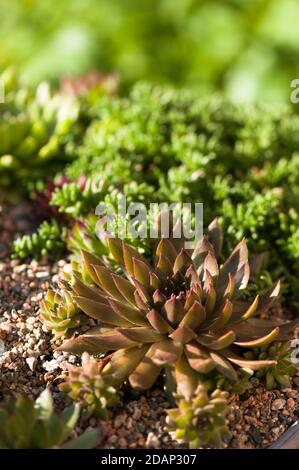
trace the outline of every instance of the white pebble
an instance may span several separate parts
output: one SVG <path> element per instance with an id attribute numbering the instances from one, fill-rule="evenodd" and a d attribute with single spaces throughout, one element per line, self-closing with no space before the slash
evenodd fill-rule
<path id="1" fill-rule="evenodd" d="M 36 274 L 36 278 L 39 279 L 45 279 L 49 277 L 49 272 L 37 272 Z"/>
<path id="2" fill-rule="evenodd" d="M 34 357 L 28 357 L 27 359 L 26 357 L 26 362 L 30 370 L 33 371 L 35 370 L 37 363 L 37 359 Z"/>
<path id="3" fill-rule="evenodd" d="M 149 432 L 149 433 L 146 440 L 145 446 L 148 448 L 159 448 L 160 446 L 160 445 L 159 441 L 157 437 L 153 432 Z"/>

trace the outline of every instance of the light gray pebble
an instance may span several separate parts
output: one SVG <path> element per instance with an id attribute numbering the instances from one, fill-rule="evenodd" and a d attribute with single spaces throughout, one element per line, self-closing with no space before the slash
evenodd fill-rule
<path id="1" fill-rule="evenodd" d="M 157 437 L 153 432 L 149 432 L 149 433 L 146 440 L 145 444 L 146 448 L 158 448 L 160 447 L 160 443 L 158 438 Z"/>
<path id="2" fill-rule="evenodd" d="M 59 364 L 58 364 L 57 360 L 53 359 L 52 360 L 44 362 L 43 367 L 47 372 L 52 372 L 58 369 L 59 368 Z"/>
<path id="3" fill-rule="evenodd" d="M 26 271 L 27 267 L 27 265 L 26 264 L 22 264 L 18 266 L 15 266 L 13 269 L 13 271 L 16 273 L 21 273 L 25 271 Z"/>
<path id="4" fill-rule="evenodd" d="M 30 370 L 33 371 L 35 370 L 37 363 L 37 358 L 33 357 L 28 357 L 26 360 L 26 362 Z"/>
<path id="5" fill-rule="evenodd" d="M 3 356 L 5 352 L 5 345 L 4 341 L 0 339 L 0 356 Z"/>
<path id="6" fill-rule="evenodd" d="M 41 272 L 37 272 L 35 275 L 37 279 L 45 279 L 49 277 L 50 275 L 51 274 L 47 271 L 43 272 L 42 270 Z"/>

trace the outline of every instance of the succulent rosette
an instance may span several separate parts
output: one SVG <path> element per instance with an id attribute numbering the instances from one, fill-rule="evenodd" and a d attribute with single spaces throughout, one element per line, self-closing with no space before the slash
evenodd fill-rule
<path id="1" fill-rule="evenodd" d="M 189 442 L 189 448 L 208 447 L 221 447 L 224 441 L 230 438 L 230 433 L 226 421 L 226 417 L 229 411 L 229 407 L 227 403 L 228 392 L 217 389 L 209 395 L 205 387 L 201 384 L 195 390 L 193 395 L 189 397 L 177 397 L 178 407 L 167 411 L 168 415 L 167 419 L 168 429 L 171 434 L 178 442 Z"/>
<path id="2" fill-rule="evenodd" d="M 87 449 L 97 447 L 101 442 L 101 437 L 98 429 L 87 430 L 79 436 L 69 439 L 70 435 L 73 434 L 80 415 L 80 407 L 78 404 L 65 409 L 60 415 L 56 414 L 53 399 L 49 389 L 45 389 L 34 403 L 28 396 L 22 395 L 7 400 L 0 403 L 0 449 Z"/>
<path id="3" fill-rule="evenodd" d="M 270 359 L 247 359 L 243 354 L 250 349 L 289 339 L 292 331 L 299 321 L 282 324 L 256 318 L 272 306 L 279 293 L 279 282 L 263 294 L 249 301 L 240 298 L 249 281 L 250 267 L 245 239 L 241 241 L 222 265 L 218 261 L 221 254 L 223 235 L 217 219 L 210 224 L 207 233 L 192 250 L 184 248 L 184 238 L 175 238 L 173 234 L 177 233 L 177 225 L 170 231 L 171 237 L 161 237 L 157 244 L 152 265 L 136 250 L 118 238 L 108 238 L 108 244 L 111 254 L 122 269 L 124 276 L 117 275 L 104 265 L 102 261 L 94 255 L 83 251 L 83 269 L 88 271 L 95 285 L 87 285 L 74 273 L 72 285 L 72 295 L 78 306 L 89 316 L 99 321 L 99 325 L 82 335 L 63 344 L 61 350 L 81 354 L 86 351 L 92 355 L 110 354 L 102 371 L 116 387 L 128 379 L 133 389 L 146 389 L 152 386 L 161 372 L 165 370 L 175 377 L 178 364 L 187 371 L 181 375 L 188 382 L 192 378 L 194 390 L 201 375 L 215 370 L 230 380 L 237 381 L 239 367 L 255 370 L 275 365 L 277 361 Z"/>
<path id="4" fill-rule="evenodd" d="M 117 405 L 119 401 L 114 388 L 105 382 L 100 372 L 100 366 L 98 361 L 85 352 L 82 356 L 82 367 L 71 365 L 69 365 L 68 373 L 65 377 L 65 381 L 59 386 L 60 390 L 68 394 L 73 401 L 78 401 L 87 416 L 94 415 L 101 419 L 107 419 L 107 407 L 113 406 Z"/>

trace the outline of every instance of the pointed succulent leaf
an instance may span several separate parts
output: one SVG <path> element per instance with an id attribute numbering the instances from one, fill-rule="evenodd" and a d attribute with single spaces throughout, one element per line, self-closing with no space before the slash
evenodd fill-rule
<path id="1" fill-rule="evenodd" d="M 163 366 L 159 366 L 153 363 L 151 359 L 145 355 L 136 368 L 129 376 L 129 381 L 133 389 L 138 390 L 142 390 L 150 388 L 155 382 Z"/>
<path id="2" fill-rule="evenodd" d="M 116 350 L 126 348 L 135 347 L 139 344 L 125 336 L 121 334 L 121 332 L 117 330 L 108 330 L 103 329 L 103 331 L 96 334 L 85 334 L 78 337 L 79 338 L 72 339 L 64 343 L 58 350 L 64 351 L 68 351 L 72 352 L 76 354 L 83 354 L 85 351 L 91 354 L 98 354 L 106 352 L 112 350 Z"/>
<path id="3" fill-rule="evenodd" d="M 184 344 L 189 342 L 197 337 L 196 333 L 190 328 L 186 326 L 179 326 L 178 328 L 169 335 L 169 337 L 173 339 L 174 342 Z"/>
<path id="4" fill-rule="evenodd" d="M 230 256 L 226 261 L 222 267 L 220 271 L 217 289 L 219 294 L 223 294 L 226 287 L 229 273 L 233 276 L 235 287 L 235 296 L 238 292 L 246 287 L 249 279 L 249 271 L 248 256 L 248 252 L 245 240 L 242 240 L 236 247 Z"/>
<path id="5" fill-rule="evenodd" d="M 148 355 L 155 364 L 159 366 L 161 365 L 172 364 L 178 360 L 181 355 L 182 351 L 182 347 L 169 339 L 166 339 L 159 342 L 154 343 L 148 351 Z"/>
<path id="6" fill-rule="evenodd" d="M 239 367 L 246 368 L 253 370 L 253 371 L 265 368 L 277 364 L 277 361 L 271 360 L 250 360 L 239 357 L 231 353 L 226 357 L 231 361 L 229 362 L 231 362 L 239 366 Z"/>
<path id="7" fill-rule="evenodd" d="M 182 271 L 185 273 L 189 266 L 192 265 L 192 261 L 190 257 L 187 253 L 186 250 L 181 250 L 179 254 L 177 256 L 173 265 L 173 273 L 175 274 L 180 271 Z"/>
<path id="8" fill-rule="evenodd" d="M 123 247 L 123 242 L 119 238 L 107 237 L 107 243 L 109 250 L 109 251 L 117 263 L 122 267 L 124 267 L 125 263 L 124 264 Z"/>
<path id="9" fill-rule="evenodd" d="M 139 309 L 135 308 L 130 305 L 120 302 L 116 300 L 109 299 L 109 303 L 110 305 L 113 309 L 115 313 L 126 320 L 135 325 L 145 326 L 149 325 L 146 319 L 144 314 Z"/>
<path id="10" fill-rule="evenodd" d="M 216 218 L 209 224 L 207 234 L 211 243 L 213 246 L 216 258 L 217 259 L 219 258 L 222 251 L 223 239 L 223 235 L 221 227 L 217 218 Z"/>
<path id="11" fill-rule="evenodd" d="M 134 328 L 136 327 L 132 328 L 122 328 L 118 330 L 123 335 L 133 341 L 141 344 L 157 342 L 163 340 L 163 334 L 159 333 L 150 327 L 140 327 Z"/>
<path id="12" fill-rule="evenodd" d="M 213 278 L 217 278 L 217 277 L 219 274 L 218 264 L 216 259 L 214 255 L 210 252 L 209 251 L 204 261 L 203 267 L 204 271 L 208 271 Z"/>
<path id="13" fill-rule="evenodd" d="M 270 288 L 267 292 L 261 295 L 260 296 L 259 303 L 255 313 L 257 317 L 258 316 L 259 316 L 270 308 L 274 303 L 276 301 L 280 291 L 280 283 L 279 280 L 275 286 Z"/>
<path id="14" fill-rule="evenodd" d="M 207 373 L 214 369 L 215 365 L 214 361 L 212 360 L 210 356 L 205 349 L 204 349 L 197 343 L 194 341 L 185 345 L 185 350 L 186 356 L 191 367 L 193 369 L 201 373 Z"/>
<path id="15" fill-rule="evenodd" d="M 156 255 L 158 258 L 163 255 L 163 256 L 167 258 L 172 265 L 174 263 L 177 256 L 177 253 L 173 245 L 169 239 L 165 238 L 161 238 L 161 239 L 158 244 L 156 250 Z"/>
<path id="16" fill-rule="evenodd" d="M 135 305 L 134 291 L 135 291 L 134 287 L 129 281 L 124 278 L 113 273 L 111 274 L 112 278 L 117 288 L 121 294 L 127 301 L 133 305 Z"/>
<path id="17" fill-rule="evenodd" d="M 204 346 L 209 348 L 211 350 L 215 351 L 223 349 L 229 346 L 233 343 L 234 343 L 236 336 L 234 332 L 235 331 L 229 330 L 231 331 L 226 332 L 220 336 L 217 337 L 211 336 L 207 334 L 201 334 L 197 336 L 197 341 Z"/>
<path id="18" fill-rule="evenodd" d="M 109 269 L 104 266 L 92 266 L 96 275 L 98 279 L 98 283 L 103 290 L 111 296 L 120 301 L 124 301 L 124 298 L 120 292 L 117 288 L 113 279 L 112 274 L 109 270 Z"/>
<path id="19" fill-rule="evenodd" d="M 180 323 L 180 326 L 186 326 L 193 330 L 195 330 L 205 321 L 206 317 L 206 311 L 203 305 L 197 301 L 194 301 L 192 305 L 182 319 Z"/>
<path id="20" fill-rule="evenodd" d="M 227 300 L 226 300 L 224 304 L 220 307 L 213 317 L 214 318 L 209 318 L 202 326 L 202 330 L 207 330 L 216 331 L 222 328 L 229 323 L 233 310 L 233 305 L 231 301 Z"/>
<path id="21" fill-rule="evenodd" d="M 184 398 L 189 399 L 194 393 L 198 384 L 199 380 L 198 374 L 191 368 L 183 354 L 176 363 L 175 366 L 175 375 L 177 386 L 177 394 L 184 397 Z"/>
<path id="22" fill-rule="evenodd" d="M 130 320 L 123 316 L 119 315 L 115 309 L 111 306 L 85 297 L 75 296 L 74 298 L 79 307 L 89 316 L 104 323 L 105 323 L 121 327 L 125 327 L 130 326 L 134 323 L 130 321 Z"/>
<path id="23" fill-rule="evenodd" d="M 157 261 L 156 267 L 158 272 L 165 277 L 170 276 L 173 274 L 173 266 L 169 260 L 168 258 L 163 255 L 160 255 Z"/>
<path id="24" fill-rule="evenodd" d="M 279 334 L 280 330 L 279 327 L 275 327 L 272 331 L 264 336 L 260 337 L 260 338 L 249 341 L 245 341 L 239 342 L 241 341 L 235 341 L 235 344 L 241 347 L 250 348 L 258 347 L 267 345 L 267 344 L 271 343 L 276 339 Z"/>
<path id="25" fill-rule="evenodd" d="M 133 263 L 134 277 L 143 285 L 147 288 L 150 288 L 150 276 L 149 278 L 150 271 L 149 267 L 142 261 L 138 259 L 134 258 L 133 259 Z"/>
<path id="26" fill-rule="evenodd" d="M 182 319 L 184 315 L 184 308 L 182 302 L 179 300 L 173 295 L 170 299 L 165 302 L 164 307 L 166 314 L 168 319 L 171 324 L 175 324 L 179 323 Z"/>
<path id="27" fill-rule="evenodd" d="M 128 349 L 120 349 L 113 354 L 108 364 L 104 367 L 102 372 L 103 376 L 110 380 L 116 386 L 120 386 L 133 372 L 144 357 L 148 350 L 150 346 L 146 345 L 142 347 L 135 347 Z"/>
<path id="28" fill-rule="evenodd" d="M 152 327 L 158 332 L 164 334 L 171 333 L 173 329 L 171 327 L 168 322 L 164 319 L 160 313 L 154 309 L 153 309 L 148 312 L 147 317 L 148 320 Z"/>
<path id="29" fill-rule="evenodd" d="M 123 251 L 123 255 L 125 266 L 126 269 L 129 275 L 134 276 L 136 277 L 134 271 L 134 260 L 138 261 L 140 264 L 141 262 L 143 267 L 144 265 L 148 268 L 150 267 L 149 266 L 147 262 L 143 256 L 135 249 L 129 245 L 123 242 L 122 243 Z M 142 268 L 138 267 L 138 272 Z"/>
<path id="30" fill-rule="evenodd" d="M 105 303 L 107 303 L 104 296 L 104 291 L 100 290 L 99 288 L 93 287 L 82 282 L 78 277 L 79 276 L 74 275 L 73 278 L 72 288 L 72 292 L 77 296 L 86 297 L 91 297 L 93 300 Z"/>
<path id="31" fill-rule="evenodd" d="M 215 352 L 210 352 L 210 356 L 211 358 L 214 362 L 216 369 L 222 374 L 230 380 L 235 381 L 239 380 L 238 379 L 238 375 L 236 371 L 230 362 L 222 355 Z"/>

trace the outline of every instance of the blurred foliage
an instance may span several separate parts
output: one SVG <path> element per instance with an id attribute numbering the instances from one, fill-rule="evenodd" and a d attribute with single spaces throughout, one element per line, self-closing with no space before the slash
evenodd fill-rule
<path id="1" fill-rule="evenodd" d="M 71 434 L 74 434 L 74 429 L 78 421 L 80 413 L 80 407 L 78 404 L 74 406 L 67 408 L 59 415 L 55 413 L 53 398 L 49 390 L 45 389 L 34 403 L 27 395 L 12 398 L 0 403 L 0 449 L 87 449 L 94 448 L 100 444 L 101 440 L 99 430 L 95 429 L 88 430 L 79 436 L 68 440 Z"/>
<path id="2" fill-rule="evenodd" d="M 93 102 L 97 102 L 103 94 L 113 94 L 117 86 L 117 77 L 100 74 L 86 74 L 78 80 L 64 79 L 59 90 L 53 91 L 48 82 L 42 82 L 36 87 L 26 85 L 17 75 L 13 68 L 8 68 L 0 76 L 0 83 L 4 85 L 5 95 L 5 102 L 0 104 L 0 199 L 6 199 L 17 200 L 20 195 L 28 194 L 28 191 L 35 189 L 52 175 L 52 177 L 76 156 L 75 149 L 82 139 L 86 128 L 92 120 L 92 114 L 89 110 Z M 59 186 L 64 184 L 63 178 Z"/>
<path id="3" fill-rule="evenodd" d="M 299 74 L 299 31 L 298 26 L 299 4 L 297 0 L 197 0 L 61 0 L 58 7 L 54 7 L 51 0 L 0 0 L 0 7 L 5 14 L 1 15 L 0 24 L 2 33 L 0 67 L 17 64 L 25 77 L 33 83 L 45 78 L 56 79 L 64 74 L 76 75 L 95 68 L 105 71 L 115 71 L 120 73 L 125 87 L 139 79 L 144 79 L 190 86 L 204 92 L 224 89 L 230 97 L 244 100 L 288 100 L 291 80 Z"/>
<path id="4" fill-rule="evenodd" d="M 0 197 L 9 192 L 12 196 L 25 190 L 29 184 L 36 180 L 48 178 L 49 174 L 54 174 L 58 169 L 63 167 L 68 159 L 66 149 L 69 140 L 79 134 L 79 106 L 76 100 L 58 93 L 52 94 L 47 83 L 41 83 L 35 91 L 19 83 L 12 69 L 7 69 L 0 77 L 4 84 L 5 92 L 5 103 L 0 104 Z"/>

